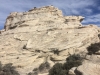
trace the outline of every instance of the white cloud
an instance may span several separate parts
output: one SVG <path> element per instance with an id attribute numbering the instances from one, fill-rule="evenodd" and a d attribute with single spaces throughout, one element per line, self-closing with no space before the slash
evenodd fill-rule
<path id="1" fill-rule="evenodd" d="M 63 2 L 62 2 L 58 0 L 58 2 L 55 1 L 57 0 L 53 1 L 53 5 L 54 5 L 62 9 L 63 9 L 64 12 L 66 12 L 66 15 L 76 14 L 77 15 L 81 15 L 82 11 L 83 12 L 86 14 L 87 14 L 90 13 L 88 14 L 92 13 L 92 10 L 87 7 L 91 6 L 95 6 L 95 4 L 93 0 L 67 0 Z"/>
<path id="2" fill-rule="evenodd" d="M 92 9 L 84 9 L 87 14 L 91 14 L 93 12 Z"/>
<path id="3" fill-rule="evenodd" d="M 99 5 L 98 10 L 100 10 L 100 6 Z"/>
<path id="4" fill-rule="evenodd" d="M 81 13 L 77 10 L 73 10 L 75 9 L 71 10 L 72 13 L 77 15 Z"/>
<path id="5" fill-rule="evenodd" d="M 96 14 L 96 15 L 87 16 L 86 19 L 81 23 L 100 23 L 100 14 Z"/>

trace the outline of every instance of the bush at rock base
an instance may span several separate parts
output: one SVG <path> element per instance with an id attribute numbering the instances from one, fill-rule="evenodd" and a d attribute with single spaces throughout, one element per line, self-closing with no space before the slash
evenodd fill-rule
<path id="1" fill-rule="evenodd" d="M 3 66 L 2 65 L 0 61 L 0 75 L 21 75 L 16 71 L 14 66 L 12 66 L 12 63 L 7 64 Z"/>
<path id="2" fill-rule="evenodd" d="M 64 69 L 63 68 L 63 64 L 61 63 L 56 63 L 49 71 L 49 75 L 66 75 L 67 71 Z"/>
<path id="3" fill-rule="evenodd" d="M 48 72 L 48 71 L 50 68 L 50 64 L 47 62 L 43 63 L 37 68 L 34 68 L 33 71 L 28 73 L 27 75 L 38 75 L 38 73 L 43 73 Z"/>
<path id="4" fill-rule="evenodd" d="M 42 63 L 39 67 L 39 71 L 41 72 L 46 70 L 49 69 L 50 69 L 50 64 L 48 62 L 44 62 L 46 63 Z"/>
<path id="5" fill-rule="evenodd" d="M 67 58 L 66 57 L 66 62 L 64 64 L 58 63 L 55 64 L 49 71 L 49 75 L 68 75 L 69 70 L 73 67 L 77 67 L 82 64 L 83 58 L 82 56 L 81 58 L 81 56 L 77 54 L 78 55 L 75 54 L 73 55 L 72 55 Z"/>

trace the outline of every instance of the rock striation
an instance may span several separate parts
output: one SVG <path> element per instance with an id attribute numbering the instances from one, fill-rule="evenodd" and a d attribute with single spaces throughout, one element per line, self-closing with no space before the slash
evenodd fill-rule
<path id="1" fill-rule="evenodd" d="M 82 26 L 81 21 L 85 18 L 81 16 L 64 16 L 62 15 L 62 11 L 57 8 L 53 6 L 44 6 L 46 7 L 36 8 L 36 7 L 26 12 L 14 12 L 10 14 L 7 18 L 5 23 L 4 30 L 1 30 L 0 37 L 0 58 L 1 62 L 5 64 L 8 63 L 13 63 L 13 65 L 17 67 L 17 69 L 21 75 L 25 75 L 26 73 L 30 72 L 35 68 L 39 67 L 40 64 L 45 62 L 49 62 L 50 64 L 50 66 L 52 66 L 57 62 L 61 62 L 61 63 L 65 62 L 66 58 L 71 54 L 83 52 L 87 53 L 86 47 L 90 45 L 92 43 L 99 42 L 99 38 L 98 36 L 99 32 L 99 28 L 98 27 L 94 25 Z"/>

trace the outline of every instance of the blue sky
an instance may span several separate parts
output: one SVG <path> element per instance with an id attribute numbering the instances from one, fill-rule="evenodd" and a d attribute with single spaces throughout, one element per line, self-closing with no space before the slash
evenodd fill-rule
<path id="1" fill-rule="evenodd" d="M 81 23 L 86 24 L 95 24 L 99 26 L 100 24 L 100 0 L 0 0 L 0 29 L 3 29 L 4 25 L 5 22 L 8 15 L 12 12 L 21 12 L 28 11 L 28 10 L 33 8 L 35 7 L 39 7 L 48 5 L 52 5 L 56 7 L 57 7 L 63 11 L 63 14 L 67 16 L 68 15 L 81 15 L 85 17 L 84 21 Z"/>

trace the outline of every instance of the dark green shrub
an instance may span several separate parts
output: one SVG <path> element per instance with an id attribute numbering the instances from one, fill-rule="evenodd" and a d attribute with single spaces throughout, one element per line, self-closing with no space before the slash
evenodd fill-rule
<path id="1" fill-rule="evenodd" d="M 51 48 L 51 51 L 55 54 L 59 55 L 59 49 L 55 48 Z"/>
<path id="2" fill-rule="evenodd" d="M 41 72 L 46 70 L 50 68 L 50 64 L 47 62 L 43 63 L 39 66 L 39 71 Z"/>
<path id="3" fill-rule="evenodd" d="M 55 64 L 49 71 L 49 75 L 68 75 L 69 70 L 73 67 L 77 67 L 82 64 L 83 58 L 82 56 L 81 58 L 81 56 L 77 54 L 78 55 L 75 54 L 73 55 L 72 55 L 67 58 L 66 57 L 66 62 L 64 64 L 58 63 Z"/>
<path id="4" fill-rule="evenodd" d="M 43 63 L 37 68 L 34 68 L 33 71 L 28 73 L 27 75 L 38 75 L 39 71 L 41 73 L 48 72 L 48 71 L 50 68 L 50 64 L 47 62 Z"/>
<path id="5" fill-rule="evenodd" d="M 34 68 L 33 71 L 28 73 L 27 75 L 38 75 L 38 68 Z"/>
<path id="6" fill-rule="evenodd" d="M 38 71 L 38 68 L 34 68 L 33 71 Z"/>
<path id="7" fill-rule="evenodd" d="M 12 66 L 12 63 L 7 64 L 3 66 L 2 65 L 0 61 L 0 75 L 21 75 L 16 71 L 14 66 Z"/>
<path id="8" fill-rule="evenodd" d="M 63 69 L 63 64 L 59 63 L 56 63 L 49 71 L 49 75 L 66 75 L 66 70 Z"/>
<path id="9" fill-rule="evenodd" d="M 90 54 L 94 54 L 100 50 L 100 43 L 94 43 L 96 44 L 91 44 L 88 48 L 87 46 L 88 54 L 92 55 Z"/>
<path id="10" fill-rule="evenodd" d="M 67 58 L 66 59 L 66 63 L 64 63 L 63 67 L 67 70 L 69 71 L 72 67 L 77 67 L 82 64 L 83 58 L 84 57 L 79 56 L 81 55 L 75 54 L 73 55 L 72 55 Z"/>
<path id="11" fill-rule="evenodd" d="M 26 45 L 25 46 L 24 44 L 23 49 L 26 49 Z"/>

